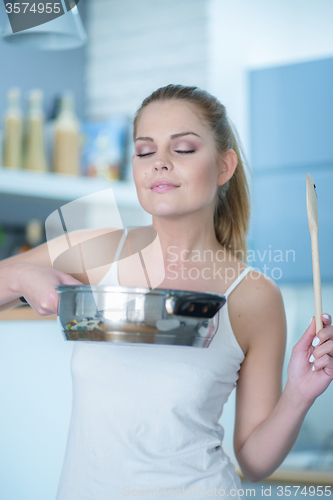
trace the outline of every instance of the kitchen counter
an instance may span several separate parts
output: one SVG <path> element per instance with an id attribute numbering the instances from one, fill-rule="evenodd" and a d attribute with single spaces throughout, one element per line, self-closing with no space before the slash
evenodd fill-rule
<path id="1" fill-rule="evenodd" d="M 56 320 L 57 316 L 55 315 L 40 316 L 29 306 L 22 305 L 22 306 L 17 307 L 10 309 L 5 310 L 0 312 L 0 321 L 26 321 L 47 320 Z"/>
<path id="2" fill-rule="evenodd" d="M 264 482 L 273 483 L 286 484 L 322 486 L 333 486 L 333 472 L 324 472 L 313 470 L 291 470 L 283 468 L 279 468 L 270 476 L 264 480 Z M 241 471 L 239 467 L 236 467 L 236 472 L 239 476 L 241 480 L 245 480 L 245 478 Z"/>

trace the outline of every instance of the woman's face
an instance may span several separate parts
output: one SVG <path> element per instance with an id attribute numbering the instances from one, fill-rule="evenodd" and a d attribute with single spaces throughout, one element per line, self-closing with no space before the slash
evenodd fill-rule
<path id="1" fill-rule="evenodd" d="M 154 216 L 173 216 L 189 214 L 211 206 L 213 212 L 218 181 L 222 167 L 222 161 L 218 166 L 213 135 L 205 124 L 200 119 L 193 105 L 180 101 L 151 102 L 143 111 L 138 122 L 135 140 L 135 153 L 133 157 L 133 174 L 140 203 L 145 210 Z"/>

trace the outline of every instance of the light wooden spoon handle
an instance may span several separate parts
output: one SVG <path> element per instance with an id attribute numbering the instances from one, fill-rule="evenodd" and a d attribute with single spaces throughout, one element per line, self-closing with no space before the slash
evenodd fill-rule
<path id="1" fill-rule="evenodd" d="M 316 234 L 311 234 L 312 263 L 313 267 L 313 281 L 314 291 L 315 311 L 316 329 L 316 333 L 323 328 L 323 325 L 321 317 L 322 313 L 322 305 L 321 282 L 320 273 L 319 252 L 318 237 L 318 233 Z"/>
<path id="2" fill-rule="evenodd" d="M 322 301 L 321 286 L 320 269 L 319 254 L 318 233 L 319 229 L 318 220 L 317 196 L 315 190 L 315 185 L 309 173 L 307 176 L 307 210 L 311 240 L 312 259 L 313 271 L 313 279 L 314 293 L 315 309 L 316 329 L 316 333 L 323 328 L 323 325 L 321 317 L 322 313 Z"/>

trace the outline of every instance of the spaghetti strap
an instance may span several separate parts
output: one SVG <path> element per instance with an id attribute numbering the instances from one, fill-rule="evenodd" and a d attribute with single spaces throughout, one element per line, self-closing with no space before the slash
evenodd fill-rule
<path id="1" fill-rule="evenodd" d="M 114 259 L 108 271 L 102 279 L 98 284 L 101 285 L 111 286 L 115 285 L 119 285 L 118 274 L 118 262 L 124 245 L 127 238 L 128 232 L 127 227 L 125 227 L 124 232 L 121 237 L 118 246 L 116 250 Z"/>
<path id="2" fill-rule="evenodd" d="M 122 235 L 117 248 L 114 259 L 113 263 L 117 263 L 121 254 L 121 252 L 125 243 L 128 233 L 128 229 L 125 225 L 123 235 Z"/>
<path id="3" fill-rule="evenodd" d="M 242 272 L 231 285 L 223 295 L 224 295 L 227 299 L 230 294 L 243 279 L 253 268 L 250 266 L 247 267 L 247 268 L 242 271 Z"/>

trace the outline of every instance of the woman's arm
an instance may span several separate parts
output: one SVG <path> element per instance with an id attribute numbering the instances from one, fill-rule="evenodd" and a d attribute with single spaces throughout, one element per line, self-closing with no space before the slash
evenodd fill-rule
<path id="1" fill-rule="evenodd" d="M 52 267 L 46 242 L 28 251 L 8 258 L 0 261 L 0 311 L 12 308 L 22 304 L 18 294 L 13 288 L 13 283 L 17 281 L 18 276 L 22 271 L 25 262 L 29 262 L 31 264 L 38 264 L 47 267 Z"/>
<path id="2" fill-rule="evenodd" d="M 261 275 L 258 279 L 248 280 L 244 287 L 240 287 L 237 295 L 235 290 L 230 309 L 236 311 L 236 301 L 242 304 L 242 316 L 232 313 L 230 317 L 235 333 L 247 331 L 249 347 L 241 367 L 237 388 L 234 445 L 236 457 L 246 478 L 251 481 L 259 481 L 269 476 L 282 462 L 294 444 L 305 416 L 315 399 L 300 390 L 300 383 L 294 384 L 288 368 L 288 380 L 282 393 L 282 374 L 286 337 L 286 323 L 282 298 L 279 290 L 273 281 Z M 298 344 L 302 345 L 293 349 L 293 374 L 298 373 L 300 368 L 297 358 L 297 349 L 302 351 L 302 370 L 311 371 L 310 354 L 310 346 L 315 334 L 314 325 L 311 325 Z"/>
<path id="3" fill-rule="evenodd" d="M 0 266 L 0 311 L 14 307 L 18 306 L 22 303 L 12 286 L 13 281 L 17 279 L 17 274 L 20 270 L 16 264 L 7 264 L 9 265 Z"/>
<path id="4" fill-rule="evenodd" d="M 90 273 L 90 281 L 86 272 L 71 272 L 69 263 L 76 258 L 77 254 L 69 255 L 57 266 L 56 258 L 64 254 L 66 248 L 66 239 L 63 235 L 28 251 L 0 261 L 0 311 L 17 306 L 22 303 L 18 297 L 30 293 L 31 305 L 40 315 L 56 313 L 57 294 L 50 287 L 60 284 L 90 284 L 94 276 L 93 272 Z M 81 242 L 88 241 L 93 242 L 94 238 L 106 235 L 106 238 L 97 239 L 94 252 L 98 253 L 96 247 L 99 242 L 99 259 L 102 253 L 105 262 L 104 249 L 109 258 L 110 247 L 116 246 L 119 231 L 114 232 L 114 228 L 101 228 L 90 230 L 81 230 L 70 233 L 73 248 Z M 49 252 L 51 243 L 53 262 L 52 264 Z M 45 304 L 39 303 L 44 299 L 37 296 L 44 297 Z M 67 269 L 62 269 L 63 264 Z"/>

